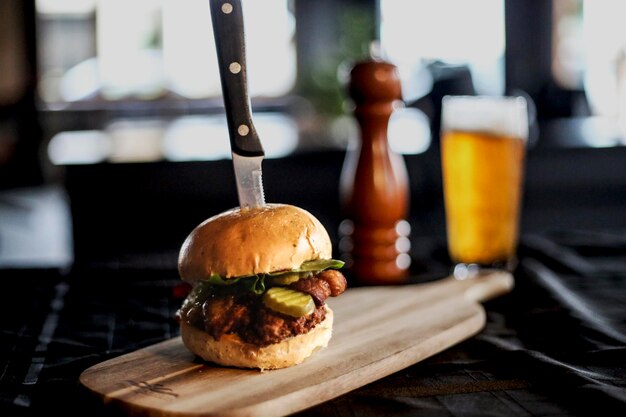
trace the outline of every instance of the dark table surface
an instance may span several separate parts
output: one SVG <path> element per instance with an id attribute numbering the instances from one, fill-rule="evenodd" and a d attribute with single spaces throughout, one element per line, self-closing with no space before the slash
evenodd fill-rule
<path id="1" fill-rule="evenodd" d="M 426 360 L 300 414 L 304 416 L 543 416 L 626 415 L 626 233 L 622 230 L 603 232 L 571 231 L 524 235 L 519 251 L 520 262 L 515 273 L 516 287 L 511 293 L 486 303 L 487 325 L 479 334 Z M 56 269 L 1 269 L 3 287 L 0 297 L 0 416 L 54 415 L 107 415 L 108 411 L 79 385 L 78 378 L 83 370 L 97 363 L 178 335 L 174 314 L 181 301 L 174 257 L 165 256 L 159 259 L 146 258 L 143 265 L 131 262 L 80 266 L 64 271 Z M 446 275 L 449 267 L 442 242 L 421 242 L 414 246 L 415 272 L 412 282 L 430 281 Z"/>

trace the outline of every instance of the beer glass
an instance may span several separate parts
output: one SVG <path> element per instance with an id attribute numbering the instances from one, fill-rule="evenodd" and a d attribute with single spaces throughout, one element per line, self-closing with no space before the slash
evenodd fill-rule
<path id="1" fill-rule="evenodd" d="M 528 116 L 526 100 L 522 97 L 492 96 L 445 96 L 442 101 L 441 140 L 441 154 L 448 250 L 451 260 L 455 263 L 454 274 L 457 278 L 467 278 L 486 268 L 499 268 L 511 271 L 516 264 L 525 152 L 528 135 Z"/>

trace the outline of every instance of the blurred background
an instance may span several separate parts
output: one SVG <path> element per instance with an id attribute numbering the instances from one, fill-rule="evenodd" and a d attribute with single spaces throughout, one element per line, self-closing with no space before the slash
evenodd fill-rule
<path id="1" fill-rule="evenodd" d="M 407 162 L 411 188 L 410 218 L 414 256 L 428 252 L 426 246 L 445 239 L 438 142 L 440 101 L 444 94 L 523 94 L 531 101 L 531 135 L 528 148 L 522 234 L 573 229 L 596 230 L 626 227 L 626 25 L 626 3 L 618 0 L 322 0 L 243 0 L 247 40 L 248 78 L 256 127 L 265 148 L 264 177 L 267 201 L 295 204 L 314 212 L 327 227 L 335 243 L 339 222 L 339 179 L 346 148 L 360 137 L 348 103 L 346 83 L 350 66 L 369 55 L 373 44 L 382 56 L 399 68 L 405 105 L 394 112 L 389 127 L 389 143 Z M 0 0 L 0 267 L 71 267 L 79 264 L 175 269 L 177 252 L 187 234 L 203 219 L 237 205 L 237 201 L 208 4 L 206 0 Z"/>

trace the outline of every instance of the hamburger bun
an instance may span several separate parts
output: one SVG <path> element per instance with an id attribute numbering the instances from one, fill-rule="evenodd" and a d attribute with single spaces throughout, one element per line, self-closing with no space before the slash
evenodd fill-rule
<path id="1" fill-rule="evenodd" d="M 181 335 L 184 345 L 193 353 L 207 361 L 226 366 L 231 366 L 243 368 L 274 369 L 289 367 L 300 363 L 310 356 L 316 351 L 327 346 L 332 335 L 333 319 L 333 311 L 326 305 L 326 318 L 307 333 L 285 339 L 281 342 L 262 347 L 244 342 L 236 334 L 228 334 L 223 336 L 217 341 L 207 333 L 181 321 Z"/>
<path id="2" fill-rule="evenodd" d="M 330 237 L 323 225 L 309 212 L 295 206 L 283 204 L 269 204 L 259 208 L 244 209 L 234 208 L 205 220 L 192 231 L 183 244 L 178 259 L 178 268 L 181 279 L 191 283 L 203 280 L 215 274 L 219 275 L 224 279 L 294 269 L 299 267 L 306 261 L 331 258 L 332 248 Z"/>

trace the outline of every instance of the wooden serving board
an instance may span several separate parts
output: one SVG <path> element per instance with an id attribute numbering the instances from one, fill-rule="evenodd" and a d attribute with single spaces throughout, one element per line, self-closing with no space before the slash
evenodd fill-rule
<path id="1" fill-rule="evenodd" d="M 267 371 L 238 369 L 202 363 L 186 350 L 179 337 L 91 366 L 80 375 L 80 383 L 103 399 L 105 404 L 130 415 L 153 416 L 279 416 L 296 412 L 336 397 L 416 363 L 478 333 L 485 325 L 485 314 L 480 302 L 511 291 L 514 277 L 505 272 L 495 272 L 468 280 L 456 280 L 450 277 L 432 283 L 389 287 L 368 287 L 354 288 L 328 302 L 335 314 L 334 333 L 328 347 L 318 352 L 301 364 L 289 368 Z"/>

